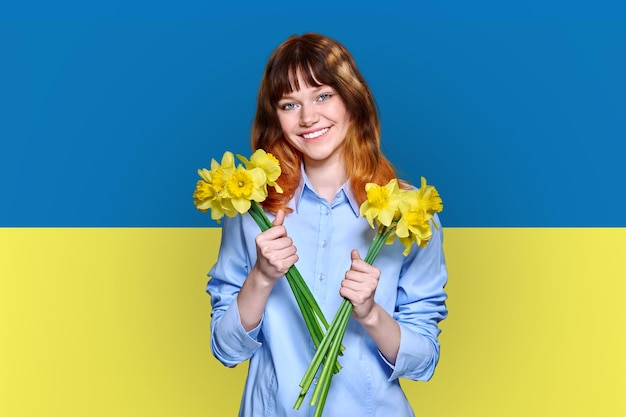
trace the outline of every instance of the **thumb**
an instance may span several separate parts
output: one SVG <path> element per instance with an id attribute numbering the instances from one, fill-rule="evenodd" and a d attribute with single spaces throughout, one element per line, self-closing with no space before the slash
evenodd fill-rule
<path id="1" fill-rule="evenodd" d="M 351 259 L 352 261 L 361 260 L 361 258 L 358 251 L 355 249 L 354 248 L 351 252 Z"/>
<path id="2" fill-rule="evenodd" d="M 278 212 L 276 214 L 275 218 L 272 223 L 272 226 L 278 226 L 282 225 L 284 220 L 285 214 L 283 210 L 278 210 Z"/>

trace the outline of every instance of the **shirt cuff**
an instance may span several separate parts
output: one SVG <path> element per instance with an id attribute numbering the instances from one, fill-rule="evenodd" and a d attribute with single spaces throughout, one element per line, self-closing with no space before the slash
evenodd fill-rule
<path id="1" fill-rule="evenodd" d="M 400 377 L 409 379 L 426 381 L 431 378 L 434 372 L 436 362 L 434 349 L 429 340 L 423 335 L 411 331 L 400 323 L 401 334 L 400 345 L 395 365 L 390 364 L 381 354 L 381 356 L 393 371 L 388 380 L 392 381 Z"/>
<path id="2" fill-rule="evenodd" d="M 217 324 L 214 334 L 214 342 L 216 350 L 221 353 L 222 359 L 227 362 L 239 363 L 249 358 L 255 350 L 259 348 L 262 344 L 257 340 L 261 325 L 260 324 L 249 332 L 246 332 L 241 323 L 237 302 L 236 298 L 228 309 L 224 313 Z"/>

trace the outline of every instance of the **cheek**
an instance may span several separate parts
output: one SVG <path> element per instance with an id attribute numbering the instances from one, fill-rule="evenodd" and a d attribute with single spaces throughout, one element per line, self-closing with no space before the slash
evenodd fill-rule
<path id="1" fill-rule="evenodd" d="M 336 115 L 337 119 L 343 122 L 344 123 L 349 123 L 350 121 L 350 115 L 346 108 L 343 104 L 339 104 L 334 110 L 334 114 Z"/>
<path id="2" fill-rule="evenodd" d="M 284 114 L 278 116 L 278 122 L 279 120 L 280 127 L 283 132 L 283 133 L 288 134 L 291 129 L 293 125 L 293 123 L 291 119 L 293 119 L 293 117 L 289 117 L 289 115 L 284 115 Z"/>
<path id="3" fill-rule="evenodd" d="M 345 112 L 342 112 L 339 118 L 339 119 L 347 128 L 347 125 L 349 125 L 351 120 L 350 115 L 347 111 L 343 111 Z"/>

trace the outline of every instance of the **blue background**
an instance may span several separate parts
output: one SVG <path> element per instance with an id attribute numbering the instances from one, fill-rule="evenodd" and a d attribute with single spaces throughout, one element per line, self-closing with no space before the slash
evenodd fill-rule
<path id="1" fill-rule="evenodd" d="M 525 2 L 520 4 L 441 2 L 408 6 L 401 2 L 286 3 L 215 4 L 196 2 L 169 3 L 41 4 L 30 2 L 0 6 L 0 226 L 120 227 L 196 227 L 216 225 L 191 204 L 198 169 L 228 150 L 249 155 L 249 135 L 259 80 L 269 53 L 290 34 L 314 31 L 328 35 L 348 46 L 373 90 L 382 117 L 384 150 L 403 177 L 417 183 L 422 174 L 439 189 L 444 201 L 443 223 L 448 227 L 626 226 L 625 170 L 623 163 L 626 134 L 626 12 L 617 2 Z"/>

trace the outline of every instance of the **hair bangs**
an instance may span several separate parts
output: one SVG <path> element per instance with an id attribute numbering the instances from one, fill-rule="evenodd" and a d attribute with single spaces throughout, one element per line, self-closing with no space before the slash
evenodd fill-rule
<path id="1" fill-rule="evenodd" d="M 333 82 L 323 54 L 306 45 L 302 45 L 295 43 L 292 47 L 281 51 L 280 55 L 276 57 L 273 67 L 270 72 L 269 85 L 272 97 L 272 101 L 276 103 L 285 95 L 301 89 L 299 78 L 307 85 L 317 87 L 325 84 L 330 86 Z"/>

